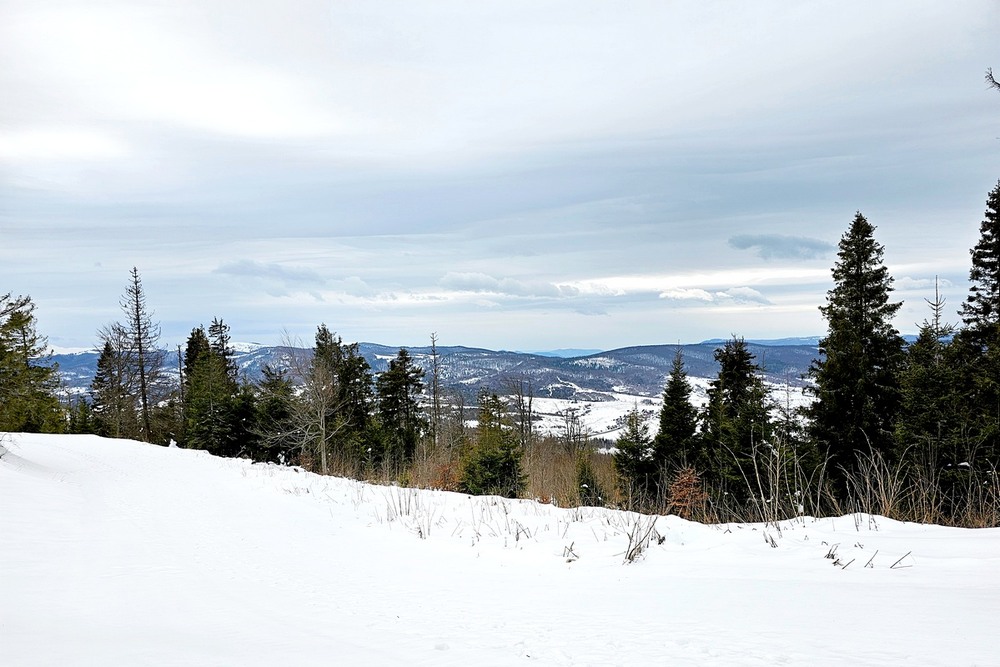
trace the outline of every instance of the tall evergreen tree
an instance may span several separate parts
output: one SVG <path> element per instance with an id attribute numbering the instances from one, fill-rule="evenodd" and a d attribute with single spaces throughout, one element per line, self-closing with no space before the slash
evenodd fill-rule
<path id="1" fill-rule="evenodd" d="M 321 324 L 317 331 L 312 368 L 317 378 L 329 372 L 330 377 L 330 389 L 333 393 L 327 432 L 331 434 L 330 444 L 336 447 L 343 463 L 358 466 L 373 463 L 373 453 L 381 448 L 381 443 L 371 441 L 375 437 L 371 421 L 375 402 L 371 369 L 366 359 L 361 355 L 358 343 L 344 344 L 341 338 L 330 331 L 325 324 Z"/>
<path id="2" fill-rule="evenodd" d="M 254 422 L 255 435 L 254 442 L 255 448 L 252 456 L 253 460 L 281 463 L 288 463 L 292 461 L 300 445 L 295 417 L 297 399 L 294 385 L 282 370 L 277 370 L 267 365 L 262 369 L 262 377 L 258 385 Z"/>
<path id="3" fill-rule="evenodd" d="M 964 326 L 956 338 L 955 347 L 965 372 L 966 385 L 963 397 L 974 413 L 972 429 L 981 455 L 985 457 L 988 466 L 1000 466 L 1000 181 L 988 195 L 987 206 L 980 228 L 980 239 L 972 250 L 972 262 L 969 294 L 961 310 Z"/>
<path id="4" fill-rule="evenodd" d="M 111 325 L 98 332 L 103 344 L 97 364 L 96 372 L 90 387 L 91 398 L 98 433 L 106 437 L 121 438 L 136 438 L 139 434 L 139 423 L 137 419 L 135 384 L 132 374 L 134 367 L 129 358 L 130 352 L 125 334 L 120 325 Z"/>
<path id="5" fill-rule="evenodd" d="M 229 327 L 216 317 L 207 336 L 202 326 L 194 329 L 187 343 L 188 356 L 185 360 L 186 373 L 184 398 L 185 446 L 205 450 L 220 456 L 238 456 L 247 452 L 252 446 L 254 423 L 254 397 L 250 387 L 238 383 L 229 340 Z"/>
<path id="6" fill-rule="evenodd" d="M 660 411 L 658 431 L 654 441 L 653 455 L 654 463 L 661 477 L 667 469 L 697 465 L 696 436 L 698 415 L 696 407 L 691 402 L 692 389 L 685 371 L 681 349 L 678 346 L 663 394 L 663 403 Z"/>
<path id="7" fill-rule="evenodd" d="M 376 382 L 379 421 L 384 433 L 386 448 L 385 457 L 394 465 L 399 466 L 412 460 L 418 442 L 427 428 L 427 422 L 422 413 L 419 402 L 419 397 L 423 390 L 423 369 L 416 365 L 406 349 L 402 347 L 394 360 L 390 360 L 388 369 L 379 376 Z"/>
<path id="8" fill-rule="evenodd" d="M 511 498 L 520 497 L 528 485 L 523 469 L 523 449 L 520 444 L 506 405 L 496 394 L 484 390 L 479 393 L 478 406 L 478 425 L 476 429 L 476 440 L 471 451 L 467 455 L 463 463 L 461 479 L 459 485 L 461 491 L 475 495 L 499 495 Z"/>
<path id="9" fill-rule="evenodd" d="M 706 479 L 720 484 L 727 492 L 740 499 L 745 499 L 750 490 L 766 493 L 768 491 L 758 489 L 754 473 L 755 457 L 760 449 L 770 445 L 774 427 L 770 414 L 772 405 L 761 375 L 761 369 L 743 339 L 734 337 L 713 354 L 719 365 L 718 376 L 711 381 L 708 393 L 709 400 L 704 413 L 701 436 L 703 463 Z"/>
<path id="10" fill-rule="evenodd" d="M 641 509 L 649 504 L 655 491 L 655 472 L 653 457 L 653 440 L 649 433 L 649 428 L 638 409 L 634 408 L 625 416 L 625 427 L 616 442 L 616 451 L 613 457 L 613 462 L 618 478 L 620 492 L 628 509 Z"/>
<path id="11" fill-rule="evenodd" d="M 61 432 L 66 428 L 65 416 L 56 394 L 58 386 L 58 366 L 52 363 L 47 341 L 36 329 L 35 305 L 28 296 L 13 297 L 9 294 L 0 295 L 0 431 Z"/>
<path id="12" fill-rule="evenodd" d="M 810 434 L 821 452 L 826 452 L 830 462 L 830 475 L 836 481 L 856 466 L 856 453 L 873 451 L 888 455 L 892 453 L 894 423 L 900 402 L 898 374 L 902 364 L 904 342 L 891 322 L 902 303 L 890 301 L 893 280 L 883 262 L 884 248 L 874 240 L 874 228 L 859 212 L 839 243 L 838 259 L 832 271 L 835 286 L 828 292 L 827 303 L 819 308 L 828 323 L 828 333 L 819 343 L 820 358 L 814 361 L 808 373 L 815 383 L 812 389 L 816 399 L 808 410 Z"/>
<path id="13" fill-rule="evenodd" d="M 997 329 L 1000 324 L 1000 180 L 997 185 L 988 195 L 987 208 L 980 226 L 980 238 L 975 247 L 971 250 L 972 262 L 969 279 L 970 283 L 969 294 L 961 310 L 963 322 L 971 337 L 982 345 L 996 344 L 998 338 Z"/>

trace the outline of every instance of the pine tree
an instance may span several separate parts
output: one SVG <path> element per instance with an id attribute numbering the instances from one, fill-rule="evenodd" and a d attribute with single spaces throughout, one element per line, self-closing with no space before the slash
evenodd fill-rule
<path id="1" fill-rule="evenodd" d="M 185 447 L 206 450 L 215 455 L 232 457 L 237 456 L 243 451 L 251 437 L 252 417 L 252 394 L 242 389 L 237 381 L 229 343 L 229 328 L 220 319 L 214 319 L 210 336 L 200 327 L 193 330 L 186 346 L 190 356 L 185 359 L 186 372 L 184 409 L 185 425 Z"/>
<path id="2" fill-rule="evenodd" d="M 521 496 L 526 489 L 527 481 L 523 469 L 523 452 L 506 406 L 496 394 L 484 390 L 479 393 L 478 425 L 476 429 L 476 441 L 463 463 L 459 488 L 463 492 L 475 495 L 497 495 L 513 498 Z"/>
<path id="3" fill-rule="evenodd" d="M 636 407 L 626 415 L 624 428 L 616 443 L 616 451 L 613 457 L 614 467 L 618 476 L 620 492 L 628 509 L 639 509 L 651 502 L 655 487 L 653 455 L 653 442 L 649 432 L 649 427 Z"/>
<path id="4" fill-rule="evenodd" d="M 737 499 L 746 499 L 749 492 L 766 494 L 768 490 L 760 489 L 754 473 L 755 459 L 761 449 L 770 446 L 774 427 L 770 415 L 772 405 L 762 379 L 761 369 L 743 339 L 734 337 L 713 354 L 719 365 L 718 376 L 711 381 L 708 393 L 709 400 L 704 413 L 701 437 L 706 478 L 721 485 L 723 489 Z"/>
<path id="5" fill-rule="evenodd" d="M 894 424 L 900 401 L 898 376 L 902 361 L 904 341 L 891 323 L 902 302 L 890 302 L 893 281 L 883 263 L 884 248 L 874 240 L 874 228 L 859 212 L 840 241 L 837 261 L 832 271 L 835 286 L 828 293 L 827 304 L 820 309 L 828 324 L 828 335 L 819 342 L 820 359 L 814 361 L 809 373 L 815 384 L 812 389 L 816 399 L 808 410 L 810 434 L 819 449 L 829 457 L 829 472 L 834 481 L 842 480 L 844 473 L 855 469 L 857 453 L 875 452 L 888 456 L 892 453 Z"/>
<path id="6" fill-rule="evenodd" d="M 28 296 L 13 297 L 9 294 L 0 295 L 0 431 L 49 432 L 62 432 L 66 425 L 65 415 L 56 394 L 58 386 L 58 366 L 52 363 L 47 340 L 36 331 L 35 305 Z"/>
<path id="7" fill-rule="evenodd" d="M 696 437 L 698 413 L 691 401 L 692 389 L 685 372 L 681 350 L 678 346 L 663 394 L 663 402 L 659 417 L 659 428 L 654 441 L 653 458 L 658 474 L 662 477 L 670 469 L 697 464 Z"/>
<path id="8" fill-rule="evenodd" d="M 576 481 L 578 493 L 578 501 L 580 506 L 588 506 L 599 507 L 605 505 L 605 494 L 593 469 L 589 453 L 581 451 L 577 454 Z"/>
<path id="9" fill-rule="evenodd" d="M 1000 180 L 997 185 L 988 195 L 987 206 L 980 228 L 980 238 L 975 247 L 971 250 L 972 262 L 969 279 L 971 284 L 968 296 L 961 310 L 964 325 L 973 339 L 982 345 L 996 344 L 999 338 L 997 329 L 1000 324 Z"/>
<path id="10" fill-rule="evenodd" d="M 281 463 L 291 463 L 299 446 L 298 429 L 295 422 L 296 394 L 294 386 L 283 371 L 265 365 L 258 387 L 254 419 L 255 449 L 252 455 L 253 460 Z"/>
<path id="11" fill-rule="evenodd" d="M 964 326 L 956 337 L 955 348 L 962 362 L 968 383 L 963 397 L 974 413 L 972 431 L 979 442 L 979 449 L 988 466 L 1000 466 L 1000 181 L 997 185 L 988 195 L 987 208 L 980 226 L 980 239 L 972 250 L 972 262 L 969 294 L 961 310 Z"/>
<path id="12" fill-rule="evenodd" d="M 342 463 L 353 465 L 357 470 L 363 465 L 373 465 L 380 456 L 379 452 L 384 448 L 377 431 L 372 424 L 372 415 L 375 402 L 371 369 L 366 359 L 361 355 L 358 343 L 344 344 L 341 338 L 330 331 L 324 323 L 318 327 L 314 351 L 312 371 L 318 378 L 328 373 L 332 395 L 326 428 L 331 437 L 329 444 L 335 446 L 340 455 Z"/>
<path id="13" fill-rule="evenodd" d="M 935 301 L 927 301 L 933 314 L 920 325 L 917 339 L 906 348 L 905 360 L 900 375 L 901 404 L 896 430 L 897 443 L 901 451 L 913 447 L 934 450 L 935 468 L 939 463 L 939 454 L 944 454 L 944 443 L 950 438 L 957 426 L 953 421 L 957 415 L 956 406 L 958 380 L 955 367 L 951 362 L 950 339 L 956 328 L 943 320 L 945 301 L 935 287 Z M 954 450 L 953 444 L 946 449 Z"/>
<path id="14" fill-rule="evenodd" d="M 137 420 L 135 382 L 132 374 L 134 367 L 129 358 L 130 352 L 125 333 L 119 325 L 111 325 L 99 331 L 99 336 L 103 343 L 97 365 L 95 376 L 91 384 L 90 393 L 98 434 L 108 437 L 119 438 L 134 438 L 139 436 L 139 424 Z"/>
<path id="15" fill-rule="evenodd" d="M 396 467 L 412 461 L 417 443 L 427 429 L 427 423 L 422 414 L 418 400 L 423 388 L 424 370 L 415 364 L 407 350 L 404 348 L 399 350 L 397 357 L 389 362 L 388 369 L 377 377 L 376 386 L 379 420 L 383 430 L 386 449 L 384 457 L 390 464 Z"/>

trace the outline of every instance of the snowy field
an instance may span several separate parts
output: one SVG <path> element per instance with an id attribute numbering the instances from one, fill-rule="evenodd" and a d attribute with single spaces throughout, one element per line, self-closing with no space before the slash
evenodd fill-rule
<path id="1" fill-rule="evenodd" d="M 903 524 L 878 517 L 855 516 L 769 525 L 702 526 L 671 517 L 652 518 L 601 509 L 562 509 L 536 503 L 382 487 L 186 451 L 87 436 L 4 435 L 0 479 L 0 665 L 777 665 L 1000 665 L 1000 529 L 970 530 Z M 628 565 L 629 536 L 646 548 Z"/>
<path id="2" fill-rule="evenodd" d="M 542 434 L 558 436 L 565 433 L 566 415 L 571 411 L 579 420 L 580 425 L 590 437 L 615 440 L 620 436 L 626 415 L 634 409 L 638 409 L 644 416 L 651 434 L 656 435 L 659 421 L 659 413 L 662 407 L 662 395 L 648 396 L 618 392 L 603 392 L 575 387 L 591 395 L 601 395 L 604 400 L 589 401 L 535 397 L 532 402 L 535 429 Z M 775 406 L 793 409 L 809 404 L 811 399 L 800 386 L 789 387 L 765 382 Z M 692 390 L 692 402 L 700 409 L 708 403 L 709 378 L 688 377 Z"/>

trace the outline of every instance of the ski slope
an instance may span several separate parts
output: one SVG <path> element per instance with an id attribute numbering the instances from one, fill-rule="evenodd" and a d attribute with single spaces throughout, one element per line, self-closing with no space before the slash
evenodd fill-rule
<path id="1" fill-rule="evenodd" d="M 702 526 L 672 517 L 649 517 L 601 509 L 564 509 L 534 503 L 378 486 L 188 451 L 93 436 L 4 435 L 0 469 L 0 664 L 5 665 L 776 665 L 988 665 L 1000 662 L 1000 529 L 968 530 L 909 524 L 865 516 L 751 525 Z M 651 539 L 634 563 L 624 563 L 630 534 L 648 533 Z"/>

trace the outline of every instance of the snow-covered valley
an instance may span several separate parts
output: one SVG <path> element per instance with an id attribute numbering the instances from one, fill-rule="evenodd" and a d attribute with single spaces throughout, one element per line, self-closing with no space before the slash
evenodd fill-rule
<path id="1" fill-rule="evenodd" d="M 879 517 L 804 518 L 776 525 L 699 525 L 670 516 L 652 517 L 596 508 L 559 508 L 539 503 L 374 485 L 189 451 L 94 437 L 4 434 L 0 460 L 0 563 L 0 663 L 14 665 L 313 665 L 317 664 L 550 665 L 740 664 L 995 665 L 1000 646 L 995 626 L 1000 590 L 1000 529 L 972 530 L 898 523 Z M 637 544 L 643 547 L 630 564 L 626 556 Z"/>

